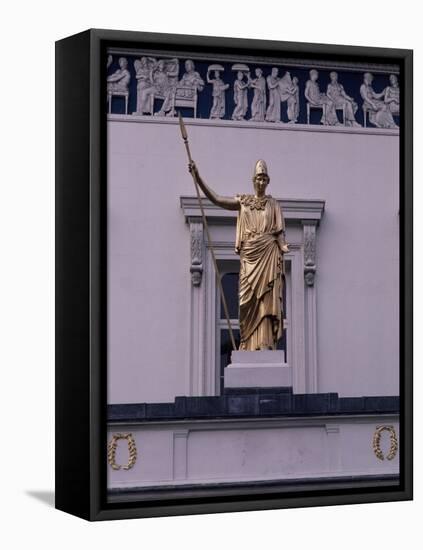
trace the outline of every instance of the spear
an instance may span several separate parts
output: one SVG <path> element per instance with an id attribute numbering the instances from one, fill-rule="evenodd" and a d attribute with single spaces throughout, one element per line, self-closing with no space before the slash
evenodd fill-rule
<path id="1" fill-rule="evenodd" d="M 200 208 L 207 239 L 209 246 L 216 274 L 224 311 L 228 326 L 231 341 L 233 350 L 236 351 L 236 346 L 234 337 L 229 317 L 229 314 L 227 304 L 224 293 L 220 275 L 214 250 L 212 244 L 208 225 L 205 214 L 201 197 L 198 182 L 194 176 L 193 179 Z M 178 112 L 180 129 L 185 146 L 188 158 L 190 163 L 193 163 L 188 141 L 188 136 L 184 122 L 180 112 Z"/>

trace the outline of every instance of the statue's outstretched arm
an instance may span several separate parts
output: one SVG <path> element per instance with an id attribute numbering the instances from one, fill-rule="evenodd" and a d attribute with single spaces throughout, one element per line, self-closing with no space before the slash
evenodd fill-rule
<path id="1" fill-rule="evenodd" d="M 201 177 L 198 171 L 197 167 L 194 162 L 190 162 L 188 166 L 189 170 L 192 175 L 193 179 L 197 182 L 199 186 L 206 196 L 212 202 L 216 205 L 225 209 L 232 210 L 239 210 L 240 204 L 235 198 L 231 197 L 227 197 L 221 196 L 217 194 L 209 187 L 206 184 Z"/>

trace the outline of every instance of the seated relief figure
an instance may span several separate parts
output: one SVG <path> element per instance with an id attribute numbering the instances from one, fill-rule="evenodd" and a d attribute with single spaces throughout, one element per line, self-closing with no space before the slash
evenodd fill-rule
<path id="1" fill-rule="evenodd" d="M 247 75 L 250 89 L 251 87 L 254 92 L 251 107 L 251 116 L 250 120 L 257 121 L 264 121 L 265 117 L 266 109 L 266 81 L 263 75 L 263 71 L 259 68 L 255 68 L 255 74 L 256 78 L 251 79 L 249 74 Z"/>
<path id="2" fill-rule="evenodd" d="M 156 96 L 164 100 L 161 109 L 155 114 L 171 116 L 175 115 L 175 105 L 178 99 L 187 100 L 195 100 L 195 93 L 203 90 L 204 86 L 204 82 L 196 70 L 192 60 L 185 60 L 185 72 L 178 83 L 177 78 L 179 71 L 179 63 L 177 59 L 156 61 L 158 60 L 148 57 L 143 57 L 133 63 L 136 71 L 137 87 L 137 109 L 134 114 L 152 113 L 152 103 Z"/>
<path id="3" fill-rule="evenodd" d="M 226 105 L 225 98 L 225 91 L 229 88 L 229 84 L 225 84 L 220 77 L 220 73 L 224 70 L 223 66 L 219 65 L 212 65 L 208 67 L 206 79 L 208 84 L 212 84 L 212 92 L 213 102 L 210 113 L 209 118 L 212 119 L 219 119 L 224 118 L 225 114 Z M 212 70 L 214 73 L 214 78 L 210 78 L 210 73 Z"/>
<path id="4" fill-rule="evenodd" d="M 193 60 L 185 60 L 185 72 L 180 80 L 178 84 L 176 93 L 176 97 L 189 99 L 194 97 L 195 89 L 198 93 L 204 89 L 204 81 L 201 77 L 199 73 L 195 70 L 195 66 Z"/>
<path id="5" fill-rule="evenodd" d="M 393 74 L 389 76 L 390 85 L 384 89 L 384 101 L 386 105 L 387 103 L 388 108 L 393 115 L 399 115 L 400 111 L 400 90 L 398 81 L 398 77 Z"/>
<path id="6" fill-rule="evenodd" d="M 179 72 L 179 60 L 175 58 L 168 60 L 159 60 L 153 72 L 153 84 L 156 91 L 154 95 L 164 99 L 161 108 L 153 114 L 156 116 L 175 116 L 176 114 L 174 107 L 174 100 Z"/>
<path id="7" fill-rule="evenodd" d="M 107 77 L 107 91 L 110 93 L 117 92 L 124 93 L 128 92 L 128 89 L 131 77 L 128 68 L 128 62 L 126 58 L 122 57 L 118 59 L 119 67 L 113 74 Z"/>
<path id="8" fill-rule="evenodd" d="M 389 107 L 389 103 L 385 103 L 382 99 L 386 94 L 386 87 L 381 93 L 376 93 L 372 87 L 373 77 L 372 73 L 365 73 L 363 78 L 364 80 L 360 88 L 360 93 L 363 100 L 363 107 L 369 114 L 369 121 L 378 128 L 396 128 L 398 127 L 393 118 L 392 113 Z"/>
<path id="9" fill-rule="evenodd" d="M 318 70 L 312 69 L 309 73 L 310 79 L 307 81 L 305 89 L 305 96 L 311 107 L 321 107 L 323 112 L 320 122 L 320 124 L 327 125 L 340 125 L 336 113 L 333 101 L 325 94 L 320 92 L 318 81 Z"/>
<path id="10" fill-rule="evenodd" d="M 161 116 L 173 116 L 176 114 L 174 108 L 174 99 L 179 69 L 179 63 L 177 59 L 163 60 L 157 61 L 153 58 L 144 57 L 135 65 L 138 83 L 137 108 L 137 114 L 150 113 L 153 108 L 155 98 L 163 99 L 162 105 L 159 111 L 155 112 L 154 115 Z"/>
<path id="11" fill-rule="evenodd" d="M 330 74 L 330 82 L 327 87 L 326 95 L 333 103 L 335 108 L 343 108 L 345 113 L 345 126 L 360 127 L 362 126 L 356 121 L 355 116 L 358 106 L 354 99 L 346 94 L 343 85 L 339 83 L 337 72 L 333 71 Z"/>
<path id="12" fill-rule="evenodd" d="M 239 303 L 240 349 L 249 351 L 269 349 L 275 349 L 283 331 L 282 297 L 283 273 L 283 255 L 289 251 L 285 238 L 285 228 L 283 216 L 278 201 L 265 193 L 270 180 L 266 164 L 262 159 L 256 162 L 253 178 L 254 194 L 244 194 L 233 197 L 218 196 L 202 179 L 194 162 L 189 164 L 189 169 L 193 177 L 207 197 L 215 204 L 225 209 L 238 211 L 235 251 L 240 255 Z"/>

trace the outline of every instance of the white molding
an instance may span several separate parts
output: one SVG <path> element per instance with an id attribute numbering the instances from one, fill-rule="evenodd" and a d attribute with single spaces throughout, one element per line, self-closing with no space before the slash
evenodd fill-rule
<path id="1" fill-rule="evenodd" d="M 318 222 L 310 220 L 302 220 L 303 230 L 304 271 L 305 289 L 306 332 L 305 345 L 307 372 L 306 388 L 309 393 L 314 393 L 318 391 L 318 377 L 317 334 L 317 302 L 315 283 L 315 279 L 317 268 L 317 249 L 316 251 L 317 237 L 316 230 Z"/>
<path id="2" fill-rule="evenodd" d="M 311 286 L 305 285 L 305 292 L 306 316 L 307 317 L 306 348 L 307 380 L 306 386 L 307 390 L 307 393 L 318 393 L 318 365 L 317 342 L 317 332 L 318 328 L 317 319 L 316 289 L 315 285 Z"/>
<path id="3" fill-rule="evenodd" d="M 173 480 L 182 480 L 187 478 L 188 466 L 188 451 L 187 447 L 188 441 L 189 430 L 180 430 L 173 432 L 173 449 L 172 460 Z"/>
<path id="4" fill-rule="evenodd" d="M 210 293 L 210 311 L 209 309 L 210 321 L 208 324 L 209 329 L 206 335 L 207 343 L 208 348 L 214 351 L 207 361 L 208 377 L 207 376 L 209 393 L 206 395 L 219 395 L 220 391 L 220 357 L 219 353 L 220 339 L 216 337 L 216 333 L 219 317 L 220 296 L 218 295 L 216 281 L 215 277 L 209 276 L 209 285 L 206 290 L 206 293 Z M 217 262 L 224 261 L 232 261 L 239 262 L 239 258 L 234 249 L 234 237 L 233 230 L 228 227 L 227 236 L 228 237 L 226 241 L 213 242 L 213 248 L 215 252 Z M 209 245 L 206 245 L 207 264 L 207 268 L 214 273 L 214 268 Z"/>
<path id="5" fill-rule="evenodd" d="M 393 129 L 388 129 L 372 127 L 364 127 L 332 126 L 313 124 L 291 124 L 282 122 L 278 123 L 253 121 L 249 120 L 243 121 L 238 121 L 222 119 L 204 119 L 188 117 L 184 119 L 185 126 L 203 126 L 252 129 L 263 129 L 275 131 L 297 131 L 325 133 L 358 134 L 399 137 L 399 128 Z M 179 125 L 177 117 L 168 117 L 145 115 L 137 115 L 107 114 L 107 122 L 123 122 L 153 124 L 168 124 Z"/>
<path id="6" fill-rule="evenodd" d="M 219 298 L 218 299 L 213 263 L 209 247 L 206 246 L 204 278 L 205 282 L 201 287 L 203 294 L 204 331 L 193 330 L 191 334 L 191 349 L 199 350 L 196 356 L 201 358 L 197 365 L 196 360 L 192 357 L 190 362 L 193 366 L 191 372 L 194 379 L 199 380 L 198 384 L 190 384 L 190 388 L 197 387 L 197 392 L 191 395 L 219 395 L 218 380 L 218 339 L 216 333 Z M 306 371 L 304 303 L 303 254 L 300 246 L 294 245 L 286 256 L 286 261 L 291 267 L 290 283 L 287 287 L 287 314 L 290 314 L 289 321 L 289 330 L 287 336 L 287 364 L 292 365 L 293 377 L 293 389 L 295 393 L 306 393 L 306 381 L 309 376 Z M 217 261 L 226 260 L 237 261 L 238 257 L 233 248 L 233 232 L 228 225 L 228 240 L 213 244 Z M 195 309 L 195 316 L 191 321 L 193 328 L 202 324 L 201 309 Z"/>
<path id="7" fill-rule="evenodd" d="M 204 323 L 204 285 L 200 286 L 195 286 L 191 284 L 190 323 L 190 332 L 188 336 L 188 341 L 190 344 L 190 353 L 188 365 L 188 370 L 186 382 L 186 395 L 202 395 L 201 391 L 202 383 L 202 376 L 201 374 L 204 370 L 204 355 L 201 343 L 204 339 L 205 324 Z"/>
<path id="8" fill-rule="evenodd" d="M 164 58 L 182 58 L 181 60 L 190 59 L 200 61 L 206 61 L 236 63 L 240 62 L 251 63 L 255 65 L 282 65 L 283 67 L 304 68 L 308 69 L 317 68 L 324 70 L 333 70 L 357 72 L 370 72 L 388 74 L 392 73 L 399 74 L 400 69 L 398 64 L 369 63 L 328 60 L 303 59 L 275 56 L 274 57 L 264 56 L 258 50 L 256 55 L 252 56 L 243 54 L 236 55 L 211 53 L 180 50 L 176 46 L 172 51 L 150 48 L 125 48 L 111 47 L 107 49 L 107 53 L 112 55 L 143 56 L 160 56 Z"/>
<path id="9" fill-rule="evenodd" d="M 306 371 L 305 350 L 305 320 L 304 297 L 303 261 L 303 253 L 302 249 L 296 249 L 285 255 L 285 261 L 291 260 L 291 312 L 292 318 L 290 321 L 291 344 L 288 348 L 288 356 L 287 360 L 288 364 L 292 365 L 293 377 L 293 389 L 294 393 L 306 393 L 306 381 L 307 375 Z"/>
<path id="10" fill-rule="evenodd" d="M 207 395 L 212 396 L 216 395 L 216 366 L 217 358 L 215 338 L 217 313 L 216 294 L 216 277 L 213 263 L 209 247 L 207 242 L 205 255 L 206 257 L 205 263 L 206 267 L 206 271 L 205 275 L 206 283 L 203 287 L 205 294 L 205 306 L 204 310 L 205 324 L 206 329 L 203 342 L 204 370 L 204 375 L 205 383 L 202 388 L 204 393 L 200 395 Z M 216 254 L 216 260 L 222 259 L 220 254 Z"/>
<path id="11" fill-rule="evenodd" d="M 327 455 L 327 466 L 328 470 L 334 473 L 334 475 L 343 471 L 342 464 L 341 439 L 341 434 L 340 425 L 332 422 L 326 424 L 325 427 L 327 438 L 327 446 L 328 450 Z"/>
<path id="12" fill-rule="evenodd" d="M 337 414 L 325 415 L 309 417 L 300 416 L 280 417 L 269 417 L 265 418 L 255 417 L 250 417 L 246 419 L 223 418 L 199 419 L 171 419 L 164 422 L 161 420 L 144 420 L 123 422 L 107 422 L 108 430 L 112 431 L 118 428 L 120 432 L 132 428 L 140 427 L 144 430 L 159 430 L 166 431 L 174 427 L 182 430 L 181 426 L 186 426 L 187 430 L 191 431 L 194 429 L 209 429 L 213 430 L 222 425 L 227 425 L 228 429 L 249 428 L 254 427 L 258 429 L 275 426 L 286 427 L 294 425 L 301 427 L 313 426 L 317 425 L 325 427 L 326 431 L 330 430 L 330 424 L 341 425 L 353 423 L 354 425 L 361 424 L 365 425 L 370 423 L 379 424 L 384 423 L 391 424 L 399 421 L 399 413 L 391 413 Z"/>
<path id="13" fill-rule="evenodd" d="M 317 238 L 317 228 L 324 212 L 325 201 L 317 199 L 306 200 L 296 199 L 277 199 L 283 211 L 287 230 L 294 225 L 303 225 L 302 241 L 290 243 L 290 250 L 284 257 L 290 268 L 289 284 L 287 284 L 287 301 L 286 306 L 289 329 L 287 333 L 287 363 L 292 366 L 293 376 L 293 392 L 298 393 L 316 393 L 318 389 L 317 336 L 316 302 L 317 294 L 315 285 L 306 284 L 304 277 L 310 266 L 305 266 L 304 251 L 304 240 L 310 227 L 313 238 Z M 217 395 L 219 391 L 217 364 L 219 358 L 218 341 L 216 334 L 219 300 L 217 294 L 216 281 L 209 243 L 203 243 L 202 254 L 203 277 L 200 285 L 191 285 L 190 359 L 186 386 L 188 395 L 206 396 Z M 207 199 L 203 199 L 203 206 L 207 220 L 212 228 L 218 226 L 224 229 L 223 237 L 221 232 L 219 240 L 212 242 L 217 261 L 239 261 L 239 257 L 234 250 L 234 228 L 238 212 L 221 209 Z M 194 234 L 192 225 L 200 223 L 201 215 L 197 197 L 181 196 L 180 202 L 186 222 L 190 227 L 190 235 Z"/>

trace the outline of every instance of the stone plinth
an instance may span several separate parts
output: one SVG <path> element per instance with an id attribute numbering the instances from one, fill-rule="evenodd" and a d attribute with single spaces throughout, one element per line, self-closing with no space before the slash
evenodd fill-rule
<path id="1" fill-rule="evenodd" d="M 224 377 L 224 384 L 225 388 L 251 388 L 292 387 L 292 367 L 288 366 L 285 360 L 285 353 L 281 350 L 264 350 L 262 351 L 233 351 L 231 357 L 231 363 L 225 368 Z"/>

